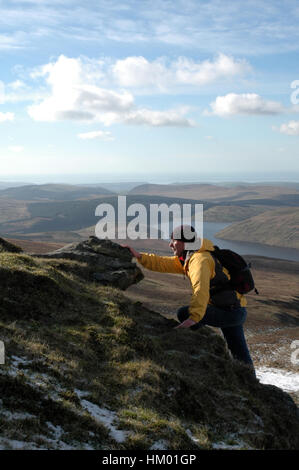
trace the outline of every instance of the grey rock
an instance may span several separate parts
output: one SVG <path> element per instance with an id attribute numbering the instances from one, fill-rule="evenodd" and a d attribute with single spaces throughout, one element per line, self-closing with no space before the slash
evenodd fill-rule
<path id="1" fill-rule="evenodd" d="M 33 256 L 37 257 L 59 259 L 68 259 L 86 264 L 90 270 L 92 279 L 104 285 L 116 287 L 122 290 L 126 289 L 131 285 L 137 283 L 142 280 L 144 276 L 138 266 L 132 262 L 132 256 L 129 250 L 109 240 L 102 240 L 92 236 L 88 239 L 78 243 L 71 243 L 55 251 L 45 254 Z"/>

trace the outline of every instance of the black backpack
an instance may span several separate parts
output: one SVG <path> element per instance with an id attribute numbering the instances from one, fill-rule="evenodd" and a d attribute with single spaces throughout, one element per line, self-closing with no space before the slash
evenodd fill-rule
<path id="1" fill-rule="evenodd" d="M 221 249 L 217 246 L 214 246 L 214 251 L 210 251 L 211 255 L 217 259 L 224 268 L 226 268 L 230 276 L 230 280 L 227 286 L 222 289 L 232 289 L 236 291 L 241 294 L 246 294 L 254 289 L 256 294 L 258 294 L 253 278 L 252 274 L 250 269 L 251 265 L 246 263 L 246 262 L 242 256 L 229 249 Z"/>

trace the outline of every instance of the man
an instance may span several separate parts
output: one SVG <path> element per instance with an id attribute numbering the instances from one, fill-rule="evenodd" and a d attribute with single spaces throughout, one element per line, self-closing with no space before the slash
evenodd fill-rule
<path id="1" fill-rule="evenodd" d="M 151 270 L 165 273 L 184 274 L 189 278 L 193 290 L 190 305 L 179 308 L 177 314 L 180 324 L 175 328 L 186 328 L 197 329 L 203 325 L 220 327 L 233 357 L 249 365 L 254 369 L 244 334 L 243 326 L 247 315 L 246 306 L 247 302 L 244 296 L 232 290 L 221 290 L 221 285 L 225 284 L 229 278 L 228 272 L 213 255 L 214 247 L 211 241 L 207 239 L 203 239 L 201 246 L 197 251 L 187 251 L 184 244 L 196 242 L 196 232 L 192 226 L 179 226 L 172 232 L 170 245 L 174 256 L 170 257 L 144 253 L 140 253 L 128 246 L 132 254 L 142 266 Z M 186 239 L 186 233 L 192 234 Z"/>

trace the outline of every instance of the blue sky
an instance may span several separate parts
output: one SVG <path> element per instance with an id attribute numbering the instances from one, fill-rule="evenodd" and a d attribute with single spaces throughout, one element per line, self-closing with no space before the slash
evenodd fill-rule
<path id="1" fill-rule="evenodd" d="M 0 164 L 1 176 L 43 174 L 114 174 L 129 176 L 135 174 L 239 174 L 259 173 L 265 175 L 299 174 L 298 152 L 299 134 L 299 5 L 297 1 L 240 1 L 162 0 L 140 1 L 11 0 L 0 2 L 0 46 L 1 64 L 0 87 Z"/>

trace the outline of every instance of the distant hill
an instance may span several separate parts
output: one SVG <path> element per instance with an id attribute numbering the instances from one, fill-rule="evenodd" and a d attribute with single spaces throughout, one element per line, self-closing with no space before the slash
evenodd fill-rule
<path id="1" fill-rule="evenodd" d="M 0 181 L 0 191 L 11 187 L 15 187 L 13 188 L 20 186 L 30 185 L 30 183 L 20 182 L 10 182 Z"/>
<path id="2" fill-rule="evenodd" d="M 280 186 L 240 184 L 236 186 L 224 186 L 209 184 L 167 184 L 163 185 L 157 184 L 144 184 L 132 189 L 129 194 L 159 195 L 163 196 L 187 198 L 217 202 L 234 201 L 252 203 L 256 203 L 259 199 L 264 200 L 267 206 L 269 201 L 273 205 L 285 205 L 289 199 L 293 201 L 295 197 L 299 197 L 299 190 L 291 186 Z"/>
<path id="3" fill-rule="evenodd" d="M 107 189 L 112 192 L 115 193 L 122 193 L 127 192 L 138 186 L 145 184 L 144 182 L 113 182 L 109 183 L 89 184 L 85 184 L 81 186 L 90 187 L 99 187 Z"/>
<path id="4" fill-rule="evenodd" d="M 101 195 L 114 194 L 107 189 L 100 187 L 88 187 L 76 185 L 56 184 L 44 184 L 42 185 L 29 185 L 5 189 L 0 192 L 0 198 L 10 198 L 18 200 L 25 200 L 29 201 L 34 200 L 72 200 L 95 197 Z"/>
<path id="5" fill-rule="evenodd" d="M 130 190 L 127 195 L 127 207 L 132 204 L 143 204 L 148 211 L 150 204 L 180 204 L 204 204 L 204 222 L 242 222 L 242 225 L 234 225 L 233 232 L 228 228 L 219 235 L 232 240 L 250 241 L 284 247 L 299 248 L 295 232 L 297 227 L 295 223 L 297 210 L 299 203 L 299 192 L 296 185 L 263 185 L 243 184 L 222 186 L 217 184 L 143 184 Z M 78 231 L 87 230 L 98 222 L 95 212 L 96 207 L 102 203 L 112 204 L 117 216 L 118 195 L 108 190 L 109 182 L 104 188 L 94 185 L 70 185 L 58 184 L 28 185 L 0 191 L 0 234 L 14 238 L 24 237 L 34 240 L 47 240 L 53 242 L 79 240 L 82 236 Z M 123 193 L 134 183 L 116 184 L 109 187 Z M 284 214 L 283 228 L 276 217 Z"/>
<path id="6" fill-rule="evenodd" d="M 259 205 L 239 205 L 231 203 L 231 204 L 216 205 L 204 211 L 204 222 L 235 222 L 244 220 L 267 211 L 269 211 L 269 206 Z M 277 208 L 274 206 L 273 210 Z"/>
<path id="7" fill-rule="evenodd" d="M 284 247 L 299 249 L 299 207 L 295 208 L 285 208 L 268 211 L 245 220 L 231 225 L 216 234 L 217 238 L 220 238 L 228 240 L 252 242 L 257 243 L 261 243 L 269 245 Z"/>
<path id="8" fill-rule="evenodd" d="M 7 234 L 9 233 L 20 234 L 43 232 L 64 231 L 80 230 L 94 225 L 98 222 L 99 218 L 95 216 L 95 210 L 98 205 L 102 203 L 110 204 L 114 207 L 116 216 L 118 208 L 118 197 L 109 195 L 102 198 L 98 198 L 86 200 L 42 202 L 32 202 L 27 204 L 27 212 L 31 215 L 23 219 L 8 221 L 0 225 L 0 232 Z M 131 195 L 127 197 L 127 207 L 132 204 L 143 204 L 147 210 L 148 215 L 150 204 L 160 204 L 164 203 L 168 205 L 175 204 L 181 204 L 182 200 L 179 198 L 164 197 L 156 196 Z M 197 201 L 190 199 L 185 199 L 184 203 L 195 204 Z M 206 202 L 205 207 L 209 208 L 212 204 Z"/>

